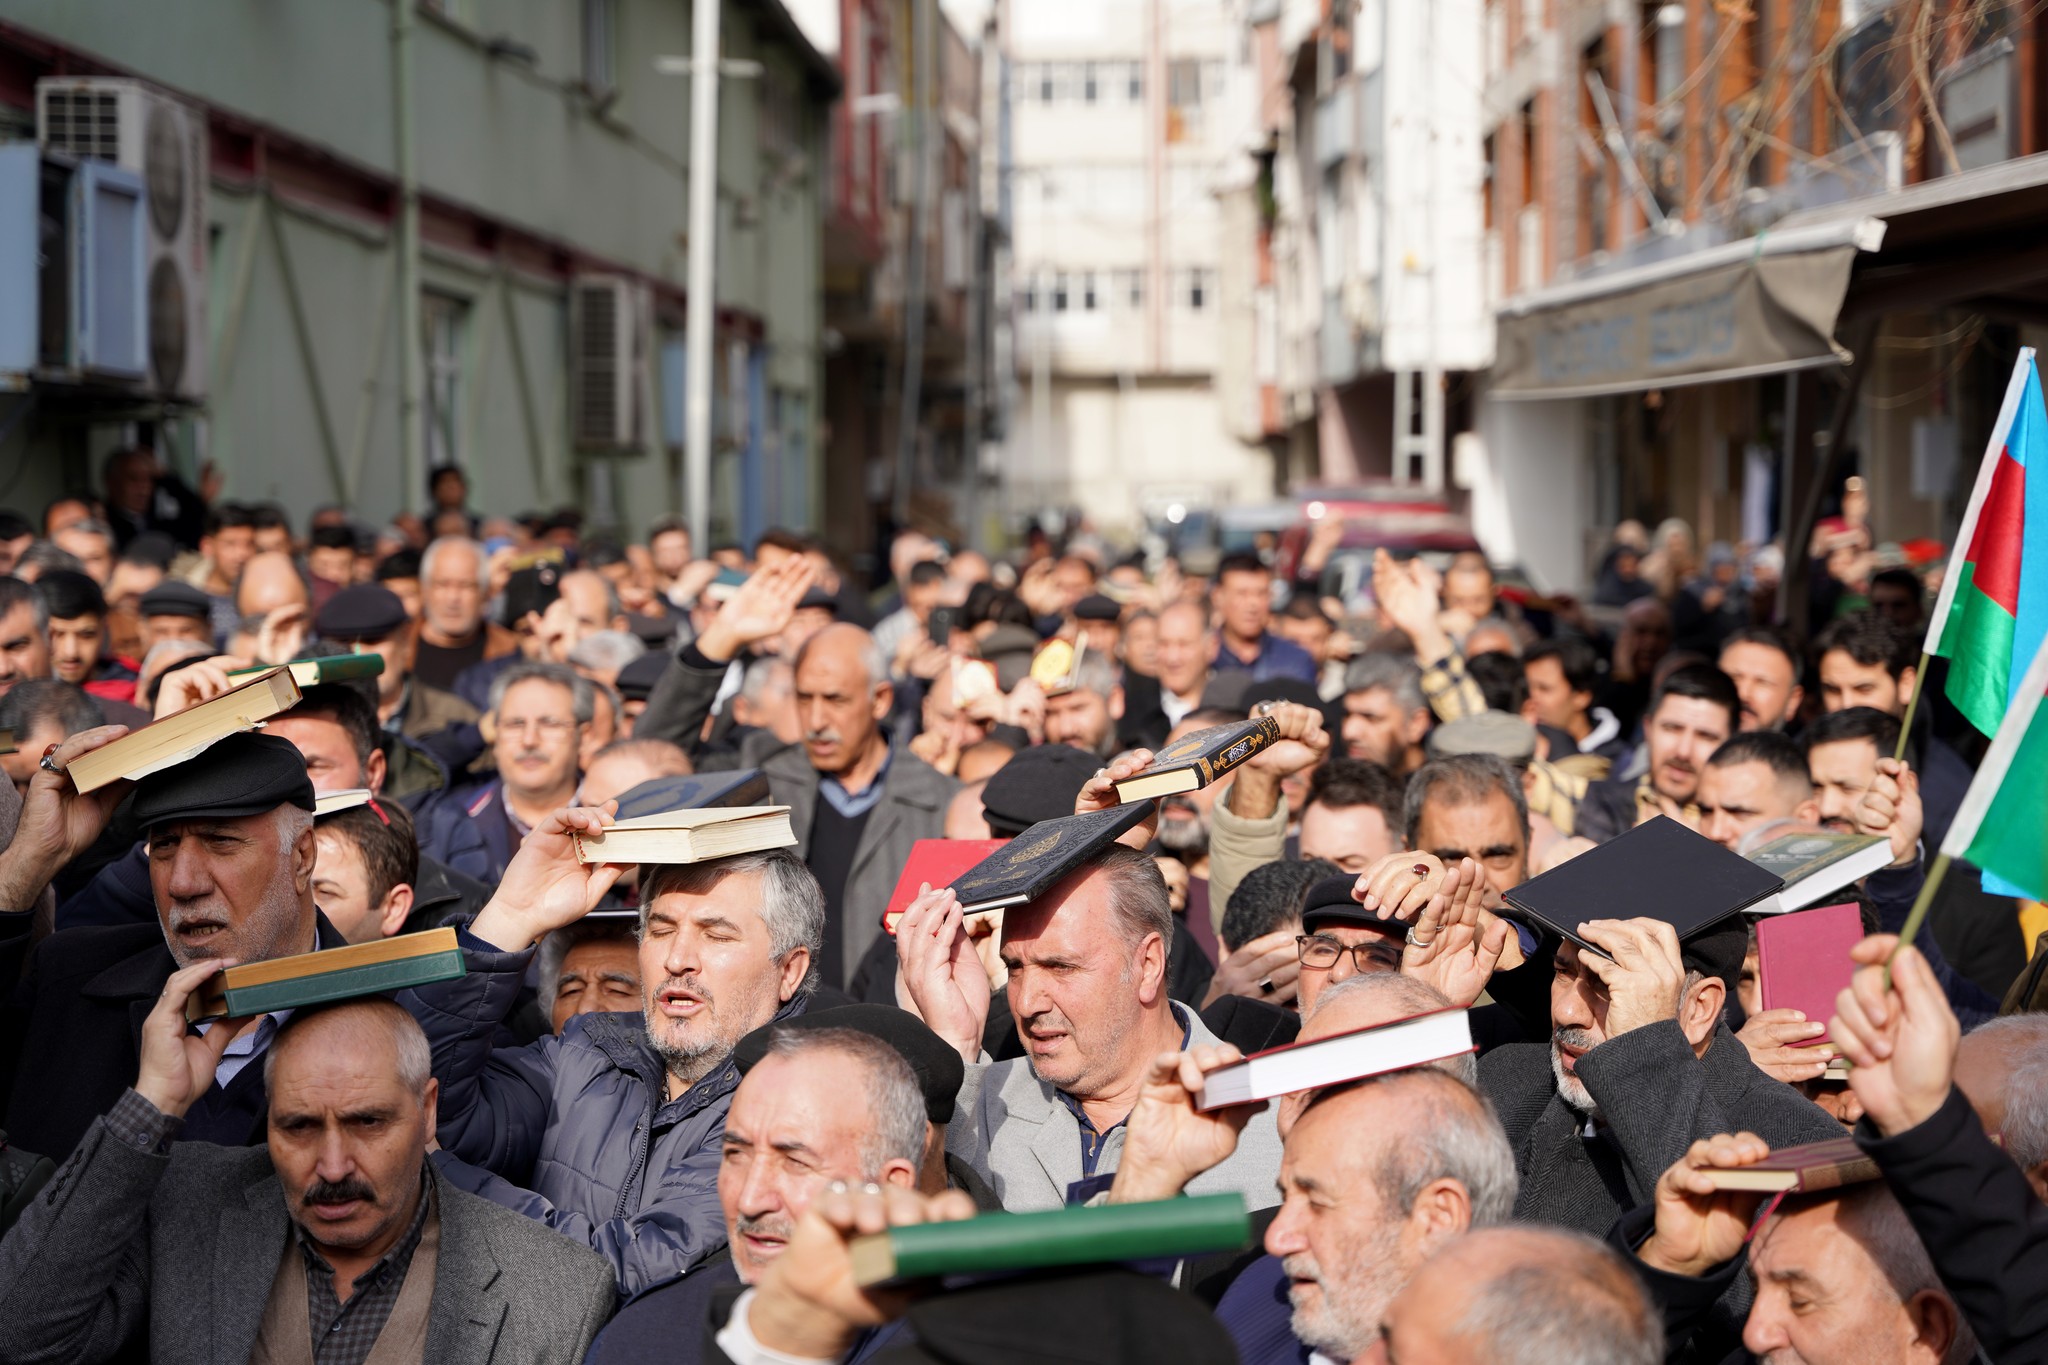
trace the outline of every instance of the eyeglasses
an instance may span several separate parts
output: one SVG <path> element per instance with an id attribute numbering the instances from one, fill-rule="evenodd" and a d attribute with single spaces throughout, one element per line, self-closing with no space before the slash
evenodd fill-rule
<path id="1" fill-rule="evenodd" d="M 550 717 L 523 718 L 501 721 L 498 727 L 502 732 L 520 734 L 536 728 L 539 733 L 552 737 L 563 735 L 575 727 L 576 721 Z"/>
<path id="2" fill-rule="evenodd" d="M 1370 940 L 1356 944 L 1345 945 L 1327 937 L 1303 934 L 1295 937 L 1299 962 L 1305 969 L 1326 970 L 1333 968 L 1344 954 L 1349 953 L 1355 970 L 1360 973 L 1370 972 L 1385 966 L 1390 960 L 1398 964 L 1401 950 L 1393 940 Z"/>

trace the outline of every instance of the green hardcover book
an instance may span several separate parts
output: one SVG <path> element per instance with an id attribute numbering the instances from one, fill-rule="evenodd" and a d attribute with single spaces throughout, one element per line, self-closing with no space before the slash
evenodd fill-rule
<path id="1" fill-rule="evenodd" d="M 301 687 L 379 676 L 384 672 L 384 659 L 377 653 L 351 654 L 294 660 L 282 666 L 289 669 L 295 682 Z M 231 672 L 230 677 L 246 676 L 265 671 L 263 666 Z"/>
<path id="2" fill-rule="evenodd" d="M 849 1250 L 857 1284 L 864 1286 L 943 1275 L 982 1274 L 1088 1264 L 1167 1258 L 1243 1248 L 1250 1242 L 1250 1223 L 1242 1195 L 1226 1194 L 1132 1204 L 1068 1208 L 1040 1213 L 984 1215 L 967 1221 L 909 1226 L 853 1239 Z"/>
<path id="3" fill-rule="evenodd" d="M 444 928 L 232 967 L 208 980 L 188 1002 L 186 1014 L 191 1021 L 222 1016 L 246 1017 L 457 978 L 465 974 L 464 959 L 453 928 Z"/>

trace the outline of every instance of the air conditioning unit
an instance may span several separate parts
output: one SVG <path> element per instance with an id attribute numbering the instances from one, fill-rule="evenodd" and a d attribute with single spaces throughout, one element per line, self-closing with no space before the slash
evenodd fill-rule
<path id="1" fill-rule="evenodd" d="M 141 82 L 129 79 L 58 77 L 37 82 L 38 141 L 45 149 L 80 159 L 112 163 L 140 177 L 143 185 L 148 390 L 163 397 L 193 402 L 205 398 L 207 374 L 207 128 L 204 113 Z"/>
<path id="2" fill-rule="evenodd" d="M 148 360 L 144 258 L 146 208 L 143 178 L 111 164 L 46 154 L 32 143 L 0 144 L 0 301 L 0 388 L 19 388 L 39 379 L 65 384 L 115 383 L 126 389 L 145 380 Z"/>
<path id="3" fill-rule="evenodd" d="M 580 447 L 611 450 L 634 449 L 643 445 L 642 414 L 650 323 L 648 293 L 636 281 L 620 276 L 582 275 L 572 282 L 570 327 L 571 407 L 573 440 Z"/>

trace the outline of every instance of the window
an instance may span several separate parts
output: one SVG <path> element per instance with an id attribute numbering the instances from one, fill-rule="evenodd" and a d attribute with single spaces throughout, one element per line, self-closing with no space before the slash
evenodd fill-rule
<path id="1" fill-rule="evenodd" d="M 616 41 L 614 0 L 582 0 L 583 84 L 592 98 L 608 98 L 616 92 L 615 45 Z"/>
<path id="2" fill-rule="evenodd" d="M 1054 66 L 1049 63 L 1042 63 L 1037 66 L 1037 75 L 1038 97 L 1040 102 L 1049 104 L 1055 99 L 1054 76 Z"/>
<path id="3" fill-rule="evenodd" d="M 1098 312 L 1097 274 L 1093 270 L 1082 272 L 1080 276 L 1081 310 L 1085 312 Z"/>
<path id="4" fill-rule="evenodd" d="M 1213 289 L 1210 269 L 1192 266 L 1179 272 L 1178 301 L 1191 312 L 1203 312 L 1210 302 Z"/>
<path id="5" fill-rule="evenodd" d="M 1192 58 L 1174 58 L 1168 65 L 1169 101 L 1174 108 L 1199 108 L 1203 97 L 1202 61 Z"/>
<path id="6" fill-rule="evenodd" d="M 1096 104 L 1098 97 L 1098 68 L 1095 62 L 1086 62 L 1081 66 L 1081 99 L 1086 104 Z"/>
<path id="7" fill-rule="evenodd" d="M 460 407 L 468 308 L 466 301 L 429 292 L 422 299 L 422 344 L 426 378 L 423 413 L 426 455 L 430 469 L 463 462 L 460 440 Z"/>
<path id="8" fill-rule="evenodd" d="M 1113 305 L 1134 311 L 1143 308 L 1145 292 L 1145 272 L 1141 269 L 1117 269 L 1112 272 Z"/>
<path id="9" fill-rule="evenodd" d="M 1023 275 L 1023 280 L 1020 292 L 1020 307 L 1026 313 L 1035 313 L 1038 309 L 1038 288 L 1036 275 L 1028 273 Z"/>
<path id="10" fill-rule="evenodd" d="M 1068 307 L 1068 278 L 1065 272 L 1057 271 L 1051 275 L 1051 310 L 1056 313 L 1065 313 Z"/>
<path id="11" fill-rule="evenodd" d="M 1133 103 L 1140 103 L 1144 98 L 1144 66 L 1142 62 L 1134 61 L 1126 63 L 1126 88 L 1127 98 Z"/>

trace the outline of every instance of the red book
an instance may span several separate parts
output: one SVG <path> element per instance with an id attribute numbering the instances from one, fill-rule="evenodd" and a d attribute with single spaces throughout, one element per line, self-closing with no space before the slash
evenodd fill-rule
<path id="1" fill-rule="evenodd" d="M 893 936 L 900 918 L 917 895 L 922 883 L 937 888 L 946 887 L 1008 843 L 1007 839 L 980 840 L 929 838 L 916 841 L 885 909 L 882 923 L 885 932 Z"/>
<path id="2" fill-rule="evenodd" d="M 1757 920 L 1759 1000 L 1764 1010 L 1791 1008 L 1803 1012 L 1809 1021 L 1824 1023 L 1833 1017 L 1839 992 L 1848 987 L 1855 968 L 1849 951 L 1865 936 L 1859 906 L 1846 902 Z M 1806 1046 L 1828 1041 L 1824 1034 L 1799 1045 Z"/>

